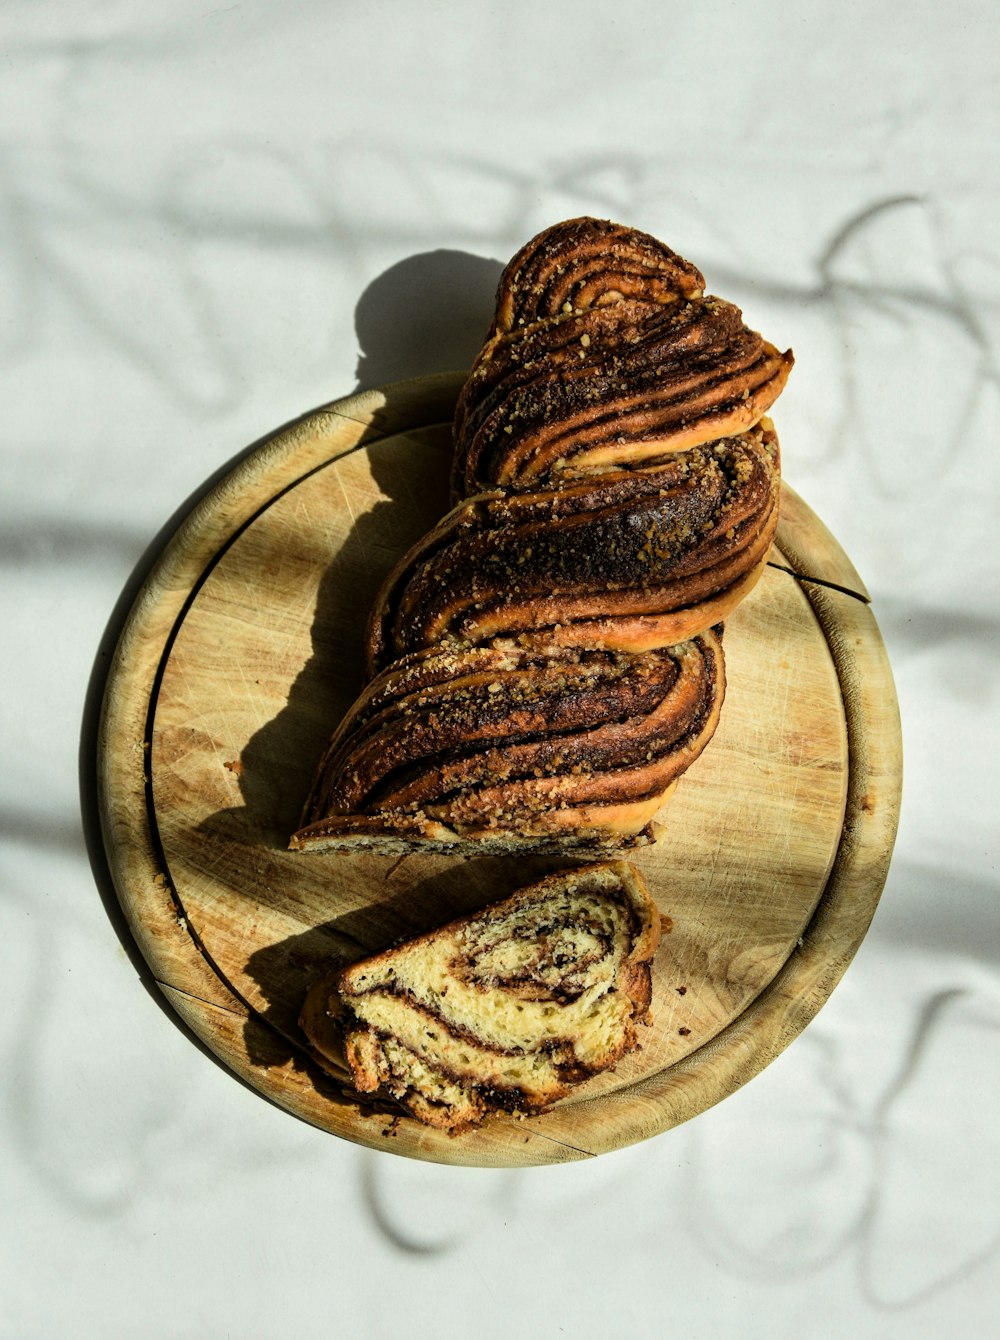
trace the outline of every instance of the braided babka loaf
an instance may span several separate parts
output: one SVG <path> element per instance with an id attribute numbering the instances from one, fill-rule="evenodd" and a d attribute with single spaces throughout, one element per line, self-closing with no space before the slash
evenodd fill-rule
<path id="1" fill-rule="evenodd" d="M 793 361 L 744 325 L 738 308 L 704 293 L 701 273 L 655 239 L 612 223 L 578 218 L 543 232 L 514 257 L 500 278 L 495 321 L 456 406 L 452 483 L 457 506 L 388 574 L 371 617 L 367 641 L 370 682 L 341 725 L 325 755 L 292 845 L 301 851 L 362 845 L 387 851 L 421 845 L 445 848 L 490 841 L 494 851 L 532 846 L 614 848 L 648 841 L 650 820 L 681 773 L 696 759 L 716 728 L 725 687 L 720 626 L 762 573 L 777 524 L 780 480 L 777 437 L 765 413 L 783 387 Z"/>
<path id="2" fill-rule="evenodd" d="M 636 1023 L 646 1019 L 651 997 L 651 964 L 660 936 L 660 916 L 638 871 L 622 861 L 555 874 L 476 914 L 357 963 L 316 983 L 305 1002 L 300 1022 L 320 1061 L 336 1072 L 345 1061 L 357 1092 L 392 1096 L 421 1121 L 454 1134 L 476 1125 L 493 1110 L 539 1113 L 637 1046 Z"/>

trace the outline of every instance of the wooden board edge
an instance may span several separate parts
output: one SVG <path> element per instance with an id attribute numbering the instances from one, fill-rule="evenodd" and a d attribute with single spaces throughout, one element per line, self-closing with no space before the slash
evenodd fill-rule
<path id="1" fill-rule="evenodd" d="M 534 1167 L 589 1157 L 588 1153 L 532 1130 L 529 1123 L 503 1119 L 475 1132 L 474 1149 L 467 1137 L 453 1137 L 422 1126 L 384 1108 L 372 1109 L 360 1118 L 355 1102 L 342 1098 L 338 1085 L 311 1060 L 304 1046 L 299 1056 L 289 1062 L 286 1049 L 274 1066 L 250 1059 L 246 1038 L 248 1028 L 264 1034 L 271 1027 L 254 1012 L 233 999 L 228 1005 L 199 998 L 161 981 L 157 984 L 173 1010 L 210 1052 L 256 1096 L 327 1134 L 333 1134 L 357 1146 L 444 1165 L 489 1168 Z M 280 1082 L 268 1072 L 280 1070 Z"/>
<path id="2" fill-rule="evenodd" d="M 801 579 L 801 583 L 828 641 L 841 686 L 848 732 L 848 790 L 843 833 L 824 892 L 800 940 L 776 976 L 739 1016 L 701 1047 L 663 1071 L 614 1096 L 635 1106 L 633 1128 L 627 1141 L 607 1141 L 596 1099 L 573 1105 L 573 1135 L 578 1145 L 596 1156 L 676 1127 L 726 1098 L 767 1067 L 805 1029 L 828 1000 L 863 941 L 884 888 L 898 826 L 902 786 L 902 742 L 898 703 L 885 648 L 872 609 L 855 595 Z"/>
<path id="3" fill-rule="evenodd" d="M 177 908 L 154 887 L 164 868 L 148 818 L 148 715 L 157 680 L 177 624 L 215 560 L 262 508 L 305 475 L 342 456 L 388 436 L 450 420 L 464 374 L 446 373 L 393 383 L 330 402 L 307 413 L 265 437 L 194 503 L 166 542 L 132 602 L 111 655 L 98 708 L 94 765 L 96 806 L 108 870 L 131 933 L 148 965 L 153 965 L 177 929 Z M 197 945 L 191 969 L 184 966 L 183 955 L 173 954 L 177 988 L 214 998 Z M 156 911 L 152 927 L 145 918 L 151 883 Z M 141 889 L 143 918 L 136 912 Z"/>

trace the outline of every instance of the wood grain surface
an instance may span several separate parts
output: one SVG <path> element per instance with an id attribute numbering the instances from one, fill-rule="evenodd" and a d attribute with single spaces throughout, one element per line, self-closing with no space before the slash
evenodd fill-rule
<path id="1" fill-rule="evenodd" d="M 659 815 L 660 839 L 635 855 L 666 920 L 654 973 L 653 1019 L 639 1051 L 543 1116 L 521 1121 L 499 1117 L 477 1132 L 454 1138 L 355 1104 L 311 1061 L 295 1021 L 307 987 L 332 959 L 351 960 L 494 900 L 561 864 L 552 858 L 302 855 L 286 849 L 320 752 L 363 681 L 362 629 L 379 582 L 400 553 L 446 511 L 451 411 L 462 378 L 446 375 L 367 392 L 306 416 L 262 444 L 205 497 L 168 544 L 133 608 L 108 677 L 97 763 L 104 838 L 119 897 L 140 950 L 176 1011 L 235 1073 L 294 1114 L 353 1142 L 442 1162 L 487 1166 L 543 1164 L 594 1155 L 655 1134 L 701 1112 L 757 1073 L 797 1035 L 830 994 L 863 937 L 881 892 L 896 830 L 902 773 L 898 710 L 884 649 L 860 579 L 828 530 L 786 486 L 777 548 L 764 579 L 726 625 L 727 697 L 719 732 Z"/>

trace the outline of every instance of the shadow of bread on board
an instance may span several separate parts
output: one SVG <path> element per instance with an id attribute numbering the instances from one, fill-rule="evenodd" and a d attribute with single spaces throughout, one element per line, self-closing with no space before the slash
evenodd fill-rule
<path id="1" fill-rule="evenodd" d="M 367 455 L 373 482 L 381 496 L 368 510 L 357 514 L 323 571 L 312 628 L 312 654 L 290 688 L 285 708 L 249 740 L 239 759 L 239 785 L 244 805 L 214 814 L 205 826 L 230 839 L 285 849 L 330 736 L 366 681 L 363 633 L 379 588 L 396 559 L 450 509 L 451 423 L 434 434 L 401 434 L 394 430 L 400 414 L 391 385 L 401 378 L 470 366 L 482 343 L 502 262 L 456 251 L 436 251 L 405 258 L 370 283 L 358 300 L 354 316 L 359 345 L 358 392 L 372 385 L 385 390 L 385 409 L 373 413 L 372 428 L 386 434 L 356 448 Z M 398 388 L 400 406 L 406 402 L 406 389 Z"/>
<path id="2" fill-rule="evenodd" d="M 374 484 L 382 496 L 366 511 L 358 515 L 322 571 L 311 630 L 311 654 L 289 688 L 284 708 L 250 738 L 238 757 L 238 781 L 243 804 L 215 812 L 202 823 L 207 840 L 235 841 L 285 851 L 324 750 L 334 730 L 365 682 L 364 627 L 381 583 L 398 556 L 426 531 L 430 518 L 448 509 L 449 434 L 440 431 L 410 438 L 396 435 L 364 445 Z M 271 567 L 267 554 L 259 556 L 262 581 Z M 266 538 L 265 526 L 254 530 Z M 280 548 L 280 534 L 271 541 Z M 282 556 L 275 554 L 274 567 Z"/>

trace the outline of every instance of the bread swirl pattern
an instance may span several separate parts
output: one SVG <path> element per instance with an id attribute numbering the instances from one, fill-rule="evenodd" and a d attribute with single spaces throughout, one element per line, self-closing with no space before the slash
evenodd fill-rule
<path id="1" fill-rule="evenodd" d="M 320 979 L 308 994 L 300 1021 L 319 1061 L 338 1074 L 345 1063 L 356 1091 L 391 1096 L 425 1123 L 455 1134 L 479 1124 L 491 1111 L 541 1112 L 638 1046 L 637 1023 L 646 1021 L 652 993 L 650 965 L 660 937 L 660 915 L 638 871 L 622 861 L 555 874 L 490 907 Z"/>
<path id="2" fill-rule="evenodd" d="M 783 389 L 794 360 L 744 325 L 739 308 L 705 292 L 701 272 L 651 237 L 615 224 L 587 218 L 569 221 L 540 234 L 515 255 L 500 280 L 495 323 L 460 398 L 455 416 L 454 495 L 467 496 L 495 484 L 507 485 L 572 470 L 627 466 L 743 432 L 760 420 Z"/>
<path id="3" fill-rule="evenodd" d="M 471 645 L 508 637 L 527 647 L 575 646 L 644 651 L 680 642 L 725 619 L 755 581 L 769 551 L 777 520 L 777 438 L 767 423 L 739 437 L 676 453 L 654 466 L 592 473 L 531 490 L 493 490 L 459 506 L 405 556 L 383 587 L 369 628 L 368 657 L 371 674 L 408 652 L 443 644 Z"/>
<path id="4" fill-rule="evenodd" d="M 704 294 L 701 273 L 655 239 L 614 224 L 580 218 L 546 231 L 515 255 L 500 280 L 495 321 L 456 407 L 453 485 L 459 503 L 392 571 L 378 596 L 368 630 L 369 683 L 327 749 L 292 845 L 305 851 L 362 844 L 388 851 L 426 843 L 617 847 L 649 840 L 651 818 L 683 770 L 699 756 L 717 725 L 725 687 L 720 625 L 756 582 L 766 562 L 778 516 L 779 456 L 774 426 L 763 416 L 783 387 L 793 360 L 744 326 L 738 308 Z"/>

